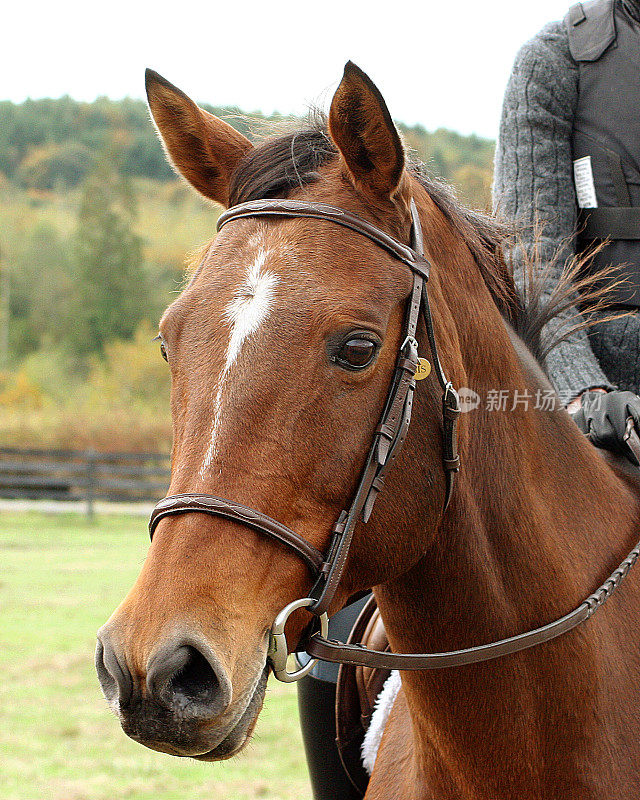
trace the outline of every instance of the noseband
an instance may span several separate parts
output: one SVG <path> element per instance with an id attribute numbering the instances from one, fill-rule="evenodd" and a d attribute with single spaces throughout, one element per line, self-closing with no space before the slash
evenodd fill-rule
<path id="1" fill-rule="evenodd" d="M 327 551 L 324 555 L 288 527 L 261 512 L 231 501 L 206 494 L 187 493 L 169 496 L 158 502 L 151 515 L 149 529 L 150 537 L 164 517 L 194 512 L 220 517 L 241 523 L 287 546 L 305 563 L 316 580 L 308 596 L 289 604 L 278 615 L 271 630 L 268 657 L 277 678 L 286 682 L 297 680 L 310 671 L 318 658 L 328 661 L 394 669 L 431 669 L 478 662 L 521 650 L 557 636 L 589 618 L 617 586 L 640 555 L 640 542 L 608 580 L 574 611 L 553 623 L 506 640 L 448 653 L 412 654 L 385 653 L 327 640 L 327 612 L 343 575 L 357 520 L 368 521 L 388 470 L 404 443 L 410 423 L 418 358 L 416 334 L 419 318 L 423 317 L 435 374 L 442 390 L 442 458 L 445 477 L 444 512 L 449 504 L 460 463 L 457 447 L 456 427 L 460 409 L 457 392 L 445 375 L 439 358 L 433 327 L 427 287 L 431 265 L 424 254 L 422 230 L 415 202 L 411 200 L 411 247 L 404 244 L 355 214 L 326 204 L 282 199 L 249 201 L 230 208 L 219 217 L 217 230 L 233 220 L 256 217 L 307 218 L 330 222 L 350 229 L 368 238 L 410 269 L 413 276 L 412 290 L 407 303 L 402 340 L 381 418 L 377 426 L 356 490 L 348 507 L 342 511 L 332 529 L 332 537 Z M 291 673 L 287 671 L 288 648 L 284 631 L 287 619 L 293 611 L 304 606 L 319 619 L 320 631 L 306 640 L 306 651 L 314 657 L 303 667 Z M 634 433 L 633 446 L 637 446 L 640 461 L 640 443 Z"/>

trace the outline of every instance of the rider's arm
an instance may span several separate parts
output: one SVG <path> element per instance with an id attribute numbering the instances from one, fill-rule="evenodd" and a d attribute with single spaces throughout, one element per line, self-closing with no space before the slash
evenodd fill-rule
<path id="1" fill-rule="evenodd" d="M 569 53 L 566 33 L 562 23 L 551 23 L 529 42 L 518 53 L 505 94 L 495 166 L 494 207 L 497 213 L 509 219 L 515 219 L 522 228 L 519 244 L 508 254 L 512 260 L 516 281 L 520 287 L 524 284 L 528 261 L 535 257 L 539 269 L 551 269 L 547 283 L 549 293 L 560 279 L 566 259 L 574 254 L 574 236 L 577 214 L 573 175 L 571 140 L 573 117 L 577 100 L 578 70 Z M 547 369 L 557 391 L 565 404 L 591 388 L 615 389 L 599 365 L 584 331 L 579 331 L 555 347 L 547 358 Z M 573 325 L 581 319 L 577 307 L 566 311 L 544 329 L 543 336 L 553 335 L 558 329 Z"/>

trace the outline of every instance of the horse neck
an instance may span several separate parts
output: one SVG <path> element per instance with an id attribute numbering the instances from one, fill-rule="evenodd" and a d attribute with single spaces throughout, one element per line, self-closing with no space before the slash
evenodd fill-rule
<path id="1" fill-rule="evenodd" d="M 559 405 L 554 410 L 535 409 L 536 400 L 549 395 L 550 386 L 527 350 L 510 334 L 476 274 L 476 291 L 450 293 L 449 302 L 467 306 L 457 309 L 456 332 L 462 360 L 452 377 L 477 391 L 481 398 L 481 407 L 461 416 L 461 469 L 451 504 L 426 555 L 401 577 L 375 589 L 392 648 L 402 653 L 463 648 L 510 636 L 551 621 L 571 611 L 616 567 L 637 540 L 637 505 L 628 488 L 603 461 Z M 590 624 L 578 634 L 573 633 L 521 655 L 471 667 L 427 673 L 403 673 L 403 683 L 414 727 L 414 740 L 426 760 L 434 763 L 434 741 L 441 744 L 449 759 L 456 763 L 455 774 L 472 780 L 523 791 L 536 757 L 552 759 L 553 753 L 538 753 L 545 731 L 556 717 L 567 743 L 578 752 L 591 732 L 577 709 L 588 708 L 597 665 Z M 424 438 L 434 406 L 417 398 L 405 469 L 418 462 L 430 445 Z M 405 480 L 394 489 L 394 502 L 402 506 L 415 503 L 415 484 Z M 484 409 L 490 392 L 503 389 L 508 399 L 506 411 Z M 503 774 L 496 767 L 496 753 L 518 755 Z M 424 469 L 423 493 L 433 492 L 432 481 Z M 529 397 L 529 408 L 513 403 L 516 391 L 519 398 Z M 424 519 L 414 519 L 416 535 L 425 527 Z M 403 497 L 403 486 L 412 485 L 413 497 Z M 522 759 L 522 754 L 534 752 L 534 760 Z M 478 325 L 478 305 L 484 308 Z M 462 791 L 461 784 L 447 790 Z"/>

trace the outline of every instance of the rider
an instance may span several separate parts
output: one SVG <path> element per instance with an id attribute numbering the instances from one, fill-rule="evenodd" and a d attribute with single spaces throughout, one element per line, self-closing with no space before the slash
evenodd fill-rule
<path id="1" fill-rule="evenodd" d="M 610 238 L 586 270 L 594 272 L 610 264 L 619 266 L 618 274 L 610 279 L 619 285 L 609 292 L 607 313 L 629 311 L 627 317 L 606 321 L 602 315 L 588 331 L 575 332 L 550 352 L 546 367 L 559 396 L 585 433 L 590 432 L 594 443 L 616 450 L 627 450 L 622 442 L 627 416 L 640 417 L 640 285 L 640 0 L 594 0 L 573 5 L 562 22 L 549 23 L 519 51 L 506 89 L 495 166 L 494 207 L 504 216 L 517 220 L 522 229 L 521 242 L 511 254 L 517 282 L 523 283 L 527 258 L 536 249 L 538 262 L 550 268 L 549 292 L 559 280 L 566 259 Z M 576 307 L 563 313 L 552 325 L 569 327 L 582 319 Z"/>
<path id="2" fill-rule="evenodd" d="M 601 315 L 590 328 L 569 334 L 547 357 L 547 369 L 559 397 L 579 425 L 595 444 L 629 454 L 623 439 L 627 418 L 631 416 L 640 428 L 640 298 L 640 0 L 593 0 L 572 6 L 563 21 L 548 24 L 519 51 L 506 89 L 495 166 L 494 207 L 501 214 L 517 221 L 522 229 L 520 241 L 510 254 L 517 283 L 522 286 L 531 257 L 550 270 L 548 292 L 559 282 L 566 259 L 608 239 L 586 270 L 594 272 L 610 264 L 619 266 L 619 275 L 610 279 L 608 312 L 629 312 L 626 317 L 610 320 Z M 315 800 L 349 800 L 357 796 L 342 770 L 334 743 L 335 665 L 317 664 L 312 675 L 299 682 L 299 702 L 303 732 Z M 544 332 L 552 335 L 581 321 L 578 297 L 576 307 L 563 312 Z M 350 607 L 342 611 L 330 631 L 332 638 L 347 635 L 358 613 Z"/>

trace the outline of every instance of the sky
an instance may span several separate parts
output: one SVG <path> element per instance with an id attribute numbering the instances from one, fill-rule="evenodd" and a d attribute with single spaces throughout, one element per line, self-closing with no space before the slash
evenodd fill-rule
<path id="1" fill-rule="evenodd" d="M 150 66 L 199 102 L 239 106 L 244 110 L 304 114 L 312 103 L 327 108 L 346 61 L 350 59 L 367 72 L 380 89 L 394 118 L 408 124 L 420 123 L 430 131 L 440 127 L 493 138 L 497 135 L 502 96 L 517 49 L 547 22 L 563 17 L 572 0 L 485 0 L 439 0 L 407 1 L 299 0 L 228 0 L 221 2 L 109 0 L 98 2 L 24 0 L 5 4 L 0 42 L 0 98 L 20 102 L 27 98 L 56 97 L 66 94 L 84 101 L 103 95 L 115 98 L 144 96 L 144 67 Z"/>

